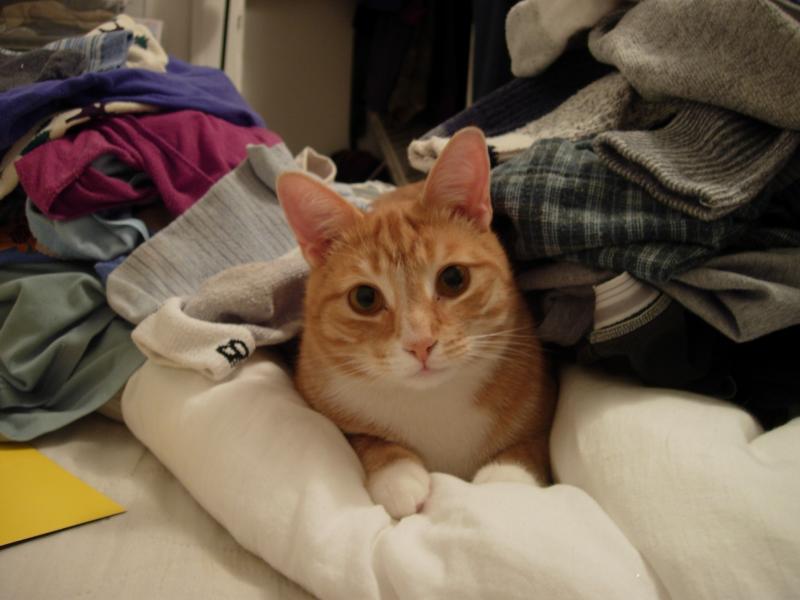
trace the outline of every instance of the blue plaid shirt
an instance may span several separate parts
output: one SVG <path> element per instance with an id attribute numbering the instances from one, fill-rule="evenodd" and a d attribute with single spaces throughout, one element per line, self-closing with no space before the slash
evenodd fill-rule
<path id="1" fill-rule="evenodd" d="M 513 225 L 512 258 L 522 260 L 559 257 L 618 272 L 627 271 L 644 281 L 663 282 L 673 275 L 691 268 L 729 248 L 800 247 L 800 154 L 796 155 L 775 181 L 753 201 L 725 217 L 712 221 L 702 221 L 670 208 L 650 196 L 644 189 L 609 170 L 592 151 L 590 139 L 577 142 L 552 139 L 538 142 L 512 160 L 493 169 L 491 192 L 496 215 L 508 217 Z"/>

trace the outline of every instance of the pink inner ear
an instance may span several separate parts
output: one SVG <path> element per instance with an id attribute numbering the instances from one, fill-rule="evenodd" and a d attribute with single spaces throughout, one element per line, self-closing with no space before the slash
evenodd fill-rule
<path id="1" fill-rule="evenodd" d="M 362 214 L 332 190 L 322 183 L 305 174 L 297 172 L 290 172 L 280 175 L 277 181 L 277 193 L 279 201 L 304 255 L 309 264 L 314 267 L 322 264 L 331 243 L 339 233 L 353 224 Z"/>
<path id="2" fill-rule="evenodd" d="M 446 146 L 429 174 L 423 196 L 423 202 L 428 205 L 447 206 L 467 216 L 483 229 L 489 229 L 492 217 L 492 209 L 490 195 L 490 165 L 487 146 L 482 132 L 473 126 L 457 132 Z"/>

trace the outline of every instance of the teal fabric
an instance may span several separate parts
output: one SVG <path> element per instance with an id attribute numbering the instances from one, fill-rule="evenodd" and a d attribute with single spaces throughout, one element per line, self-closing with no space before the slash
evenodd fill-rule
<path id="1" fill-rule="evenodd" d="M 131 327 L 117 316 L 106 303 L 103 287 L 89 269 L 72 263 L 55 263 L 7 265 L 0 269 L 0 435 L 13 441 L 26 441 L 63 426 L 94 410 L 109 400 L 145 360 L 130 339 Z"/>

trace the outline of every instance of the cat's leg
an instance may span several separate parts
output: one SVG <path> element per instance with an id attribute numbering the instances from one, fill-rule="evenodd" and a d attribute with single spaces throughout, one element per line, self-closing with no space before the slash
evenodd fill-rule
<path id="1" fill-rule="evenodd" d="M 374 502 L 382 505 L 392 517 L 399 519 L 419 511 L 430 493 L 430 476 L 420 457 L 410 450 L 398 444 L 369 435 L 349 435 L 348 439 L 360 459 L 366 474 L 366 487 Z"/>
<path id="2" fill-rule="evenodd" d="M 549 455 L 549 443 L 546 434 L 539 437 L 522 441 L 507 448 L 497 454 L 485 465 L 478 470 L 473 479 L 473 483 L 480 484 L 494 482 L 518 482 L 527 483 L 539 486 L 545 486 L 551 484 L 551 477 Z"/>

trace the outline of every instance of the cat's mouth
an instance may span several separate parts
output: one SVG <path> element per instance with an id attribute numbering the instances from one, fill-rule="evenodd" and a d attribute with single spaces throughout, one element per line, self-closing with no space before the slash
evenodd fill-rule
<path id="1" fill-rule="evenodd" d="M 434 385 L 446 379 L 450 376 L 452 369 L 447 367 L 432 367 L 428 365 L 422 365 L 419 369 L 408 376 L 407 381 L 413 385 L 422 385 L 426 386 L 430 385 Z"/>
<path id="2" fill-rule="evenodd" d="M 434 368 L 427 365 L 422 365 L 415 375 L 422 377 L 428 377 L 445 370 L 440 368 Z"/>

